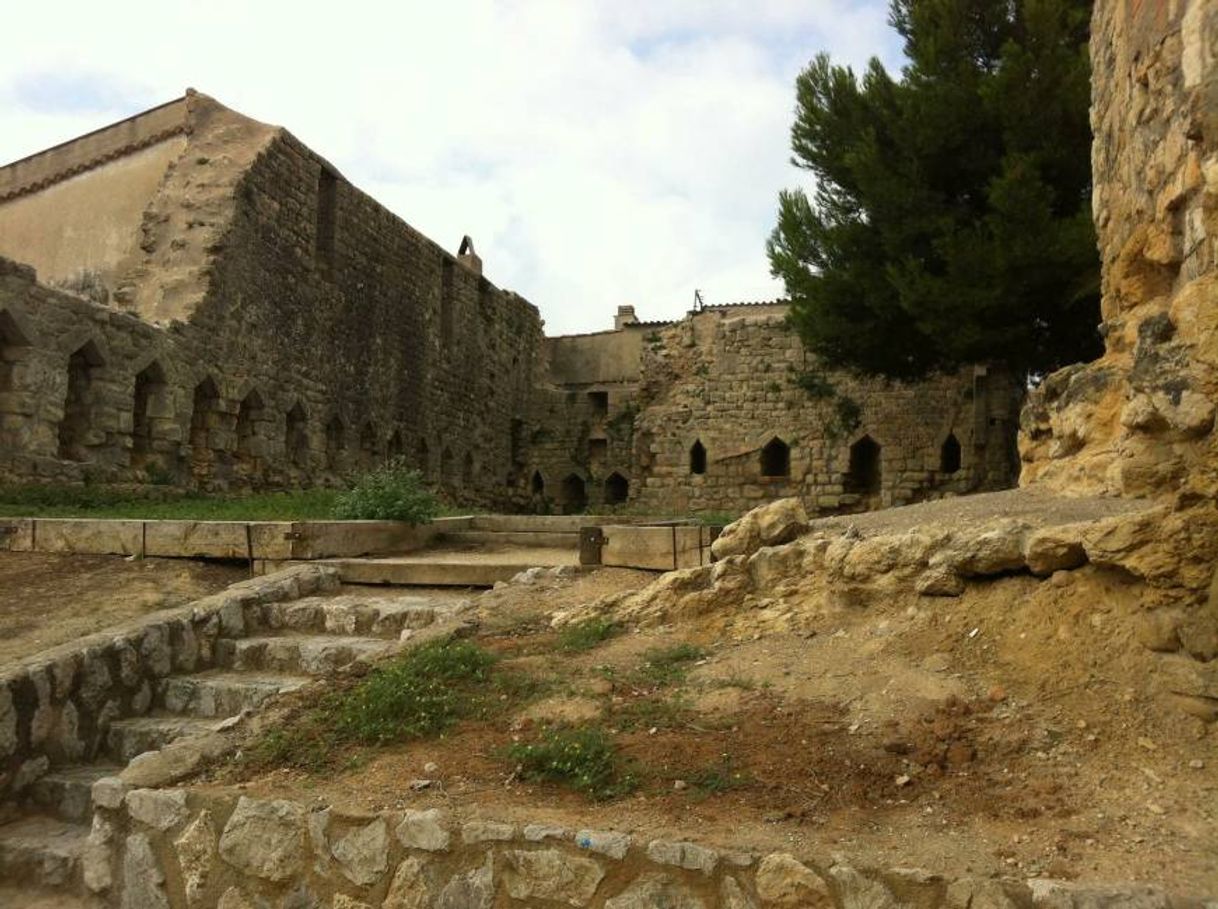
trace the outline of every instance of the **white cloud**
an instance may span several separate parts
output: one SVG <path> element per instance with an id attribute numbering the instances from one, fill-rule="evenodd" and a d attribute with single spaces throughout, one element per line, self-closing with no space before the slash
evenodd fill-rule
<path id="1" fill-rule="evenodd" d="M 464 232 L 473 236 L 492 281 L 526 295 L 541 308 L 551 333 L 607 328 L 617 303 L 634 303 L 645 318 L 673 317 L 689 307 L 695 286 L 711 301 L 764 298 L 782 293 L 769 274 L 764 251 L 779 188 L 807 179 L 787 163 L 794 76 L 814 53 L 827 49 L 839 61 L 860 65 L 873 53 L 893 64 L 899 52 L 882 0 L 478 0 L 459 4 L 412 2 L 310 5 L 280 2 L 70 2 L 8 13 L 16 36 L 0 59 L 0 160 L 11 160 L 180 94 L 189 84 L 256 118 L 285 125 L 357 184 L 442 245 L 453 249 Z"/>

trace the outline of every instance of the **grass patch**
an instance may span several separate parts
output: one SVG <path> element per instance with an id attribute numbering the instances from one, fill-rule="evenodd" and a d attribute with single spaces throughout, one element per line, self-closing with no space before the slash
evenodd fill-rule
<path id="1" fill-rule="evenodd" d="M 521 776 L 528 780 L 560 783 L 600 801 L 626 795 L 637 787 L 637 780 L 625 767 L 619 752 L 606 733 L 598 727 L 572 727 L 550 730 L 537 742 L 513 745 L 508 750 L 508 757 L 518 765 Z"/>
<path id="2" fill-rule="evenodd" d="M 670 698 L 644 698 L 627 703 L 613 713 L 613 721 L 620 728 L 625 730 L 644 729 L 668 729 L 679 728 L 689 725 L 691 713 L 687 699 L 678 696 Z"/>
<path id="3" fill-rule="evenodd" d="M 542 684 L 519 672 L 495 672 L 496 657 L 471 642 L 448 639 L 428 642 L 378 667 L 349 688 L 327 695 L 317 706 L 306 710 L 286 726 L 267 732 L 246 755 L 246 763 L 256 768 L 292 766 L 315 772 L 342 766 L 351 759 L 347 746 L 376 746 L 441 735 L 461 719 L 498 714 L 504 709 L 504 702 L 521 702 L 537 694 Z"/>
<path id="4" fill-rule="evenodd" d="M 703 648 L 687 643 L 661 648 L 651 648 L 644 653 L 644 659 L 636 674 L 641 681 L 659 686 L 677 684 L 684 680 L 692 663 L 704 657 L 707 653 Z"/>
<path id="5" fill-rule="evenodd" d="M 593 619 L 588 621 L 568 626 L 560 632 L 558 644 L 560 650 L 570 652 L 586 651 L 591 649 L 620 632 L 620 626 L 616 623 L 606 619 Z"/>
<path id="6" fill-rule="evenodd" d="M 748 784 L 751 778 L 745 773 L 737 768 L 730 755 L 724 755 L 719 763 L 701 769 L 690 776 L 686 781 L 702 795 L 713 795 L 739 788 Z"/>
<path id="7" fill-rule="evenodd" d="M 164 487 L 130 488 L 93 485 L 23 484 L 19 485 L 0 485 L 0 516 L 15 517 L 227 521 L 300 521 L 336 519 L 336 507 L 342 492 L 330 488 L 248 494 L 208 494 Z M 459 509 L 439 506 L 433 516 L 463 515 L 472 513 L 471 509 Z"/>

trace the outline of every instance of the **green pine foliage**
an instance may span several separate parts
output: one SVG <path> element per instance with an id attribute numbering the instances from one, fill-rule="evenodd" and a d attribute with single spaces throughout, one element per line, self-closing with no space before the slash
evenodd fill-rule
<path id="1" fill-rule="evenodd" d="M 897 80 L 875 59 L 861 75 L 820 55 L 798 76 L 792 162 L 815 176 L 815 191 L 783 191 L 768 251 L 773 273 L 783 280 L 792 303 L 792 320 L 809 350 L 830 367 L 905 380 L 975 362 L 996 362 L 1033 374 L 1097 355 L 1099 263 L 1091 214 L 1088 31 L 1091 3 L 1078 0 L 893 0 L 890 21 L 903 38 L 908 63 Z"/>

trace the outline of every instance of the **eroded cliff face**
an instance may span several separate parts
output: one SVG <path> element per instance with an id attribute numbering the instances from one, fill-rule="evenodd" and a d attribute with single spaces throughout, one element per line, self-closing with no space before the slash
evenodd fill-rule
<path id="1" fill-rule="evenodd" d="M 1106 353 L 1098 361 L 1065 369 L 1049 377 L 1024 408 L 1021 431 L 1022 482 L 1070 494 L 1176 497 L 1186 506 L 1218 494 L 1218 451 L 1213 430 L 1218 387 L 1218 72 L 1218 5 L 1208 0 L 1109 0 L 1096 4 L 1092 33 L 1094 210 L 1103 264 L 1102 327 Z"/>

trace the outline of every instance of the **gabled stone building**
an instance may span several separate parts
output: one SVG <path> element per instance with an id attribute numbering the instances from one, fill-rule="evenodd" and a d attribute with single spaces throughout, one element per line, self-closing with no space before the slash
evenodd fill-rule
<path id="1" fill-rule="evenodd" d="M 177 100 L 0 168 L 0 479 L 164 483 L 219 489 L 331 484 L 392 456 L 414 463 L 455 502 L 492 507 L 567 510 L 626 507 L 658 512 L 738 511 L 767 498 L 796 494 L 821 511 L 854 510 L 1013 484 L 1015 422 L 1020 390 L 1007 378 L 980 367 L 908 386 L 819 373 L 786 323 L 784 303 L 708 307 L 672 323 L 642 323 L 624 306 L 611 332 L 545 339 L 536 307 L 489 281 L 468 237 L 453 256 L 366 195 L 284 129 L 256 122 L 195 91 Z"/>

